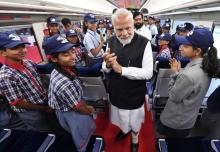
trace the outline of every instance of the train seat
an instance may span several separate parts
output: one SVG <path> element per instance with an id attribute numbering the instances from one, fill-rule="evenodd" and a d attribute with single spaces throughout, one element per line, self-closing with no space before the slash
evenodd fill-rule
<path id="1" fill-rule="evenodd" d="M 50 152 L 58 152 L 62 151 L 69 152 L 75 152 L 77 151 L 74 145 L 71 135 L 67 133 L 63 134 L 53 134 L 46 132 L 25 131 L 18 130 L 2 129 L 0 131 L 0 151 L 23 151 Z M 91 138 L 87 148 L 91 151 L 94 152 L 100 152 L 104 150 L 104 140 L 102 137 L 93 135 Z"/>
<path id="2" fill-rule="evenodd" d="M 195 152 L 220 152 L 213 149 L 215 149 L 213 145 L 212 147 L 212 140 L 207 139 L 200 137 L 190 137 L 186 138 L 174 138 L 158 139 L 158 146 L 159 152 Z M 217 142 L 213 143 L 215 144 L 215 145 L 220 143 Z"/>
<path id="3" fill-rule="evenodd" d="M 220 152 L 220 140 L 211 140 L 211 144 L 212 148 L 216 151 L 214 152 Z"/>

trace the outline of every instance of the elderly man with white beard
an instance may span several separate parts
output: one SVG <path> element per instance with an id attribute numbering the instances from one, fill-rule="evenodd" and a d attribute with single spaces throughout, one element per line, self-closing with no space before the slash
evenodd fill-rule
<path id="1" fill-rule="evenodd" d="M 145 117 L 144 106 L 146 90 L 146 81 L 152 77 L 153 71 L 153 62 L 151 46 L 150 42 L 144 37 L 134 32 L 134 25 L 133 16 L 131 12 L 126 9 L 122 8 L 116 11 L 112 16 L 112 22 L 114 27 L 115 35 L 110 38 L 109 43 L 109 49 L 104 53 L 103 57 L 104 61 L 102 67 L 104 71 L 108 72 L 108 85 L 110 101 L 110 119 L 112 123 L 118 126 L 121 130 L 116 137 L 116 140 L 120 140 L 130 133 L 132 137 L 131 140 L 131 152 L 138 152 L 139 143 L 138 139 L 140 130 Z"/>

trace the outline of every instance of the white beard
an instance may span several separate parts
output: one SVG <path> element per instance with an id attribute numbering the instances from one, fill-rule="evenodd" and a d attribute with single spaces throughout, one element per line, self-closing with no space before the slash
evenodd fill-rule
<path id="1" fill-rule="evenodd" d="M 131 43 L 132 40 L 134 35 L 133 33 L 129 38 L 125 39 L 123 39 L 119 38 L 116 34 L 116 36 L 120 43 L 124 46 L 130 43 Z"/>

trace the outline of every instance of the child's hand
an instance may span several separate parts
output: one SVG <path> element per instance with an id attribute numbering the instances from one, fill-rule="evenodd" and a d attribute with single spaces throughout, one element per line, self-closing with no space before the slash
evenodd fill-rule
<path id="1" fill-rule="evenodd" d="M 94 114 L 95 113 L 95 109 L 91 106 L 87 106 L 89 112 L 87 113 L 90 114 Z"/>
<path id="2" fill-rule="evenodd" d="M 45 109 L 45 113 L 46 112 L 50 113 L 54 111 L 52 108 L 48 107 L 46 107 Z"/>
<path id="3" fill-rule="evenodd" d="M 180 71 L 181 65 L 180 61 L 178 61 L 174 58 L 173 58 L 169 60 L 169 64 L 170 64 L 172 70 L 177 73 Z"/>

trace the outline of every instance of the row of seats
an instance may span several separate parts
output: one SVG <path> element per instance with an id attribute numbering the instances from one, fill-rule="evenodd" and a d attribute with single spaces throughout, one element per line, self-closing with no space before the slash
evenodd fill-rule
<path id="1" fill-rule="evenodd" d="M 33 151 L 40 152 L 62 152 L 60 151 L 69 152 L 75 152 L 77 151 L 73 144 L 71 135 L 66 133 L 67 134 L 52 134 L 44 132 L 26 131 L 17 130 L 5 129 L 1 129 L 0 132 L 0 151 L 21 152 L 29 152 Z M 93 146 L 89 152 L 100 152 L 102 151 L 104 147 L 104 143 L 103 138 L 94 136 L 93 139 L 93 143 L 90 145 Z"/>

